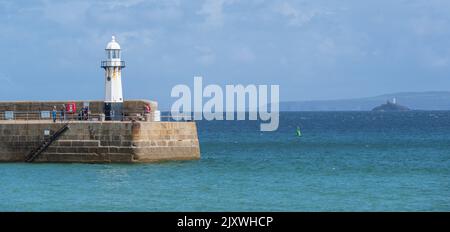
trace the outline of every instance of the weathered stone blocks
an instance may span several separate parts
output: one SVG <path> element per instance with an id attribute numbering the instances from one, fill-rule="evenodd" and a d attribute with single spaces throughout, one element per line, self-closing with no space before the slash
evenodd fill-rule
<path id="1" fill-rule="evenodd" d="M 120 162 L 132 163 L 141 162 L 152 162 L 172 160 L 188 160 L 200 158 L 200 150 L 195 122 L 99 122 L 94 121 L 84 122 L 74 121 L 69 124 L 69 130 L 36 159 L 35 162 L 83 162 L 87 163 Z M 58 130 L 64 124 L 45 121 L 0 121 L 0 162 L 23 162 L 27 154 L 45 139 L 44 131 L 48 129 L 52 133 Z"/>

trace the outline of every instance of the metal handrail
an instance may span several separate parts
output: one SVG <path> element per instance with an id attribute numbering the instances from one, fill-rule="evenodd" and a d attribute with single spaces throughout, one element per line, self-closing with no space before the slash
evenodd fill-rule
<path id="1" fill-rule="evenodd" d="M 0 112 L 0 120 L 23 120 L 27 121 L 34 120 L 45 120 L 49 121 L 53 120 L 52 111 L 44 111 L 50 113 L 49 117 L 42 117 L 42 111 L 13 111 L 13 118 L 5 118 L 5 112 L 8 111 Z M 78 113 L 71 113 L 65 112 L 62 118 L 61 111 L 57 111 L 56 116 L 56 121 L 91 121 L 101 121 L 105 117 L 104 114 L 96 113 L 89 113 L 83 116 Z M 154 116 L 152 113 L 148 113 L 136 111 L 132 112 L 124 112 L 122 117 L 122 121 L 154 121 Z M 159 115 L 160 121 L 193 121 L 193 117 L 190 115 L 180 115 L 176 116 L 168 115 Z M 150 117 L 150 120 L 147 120 L 147 117 Z"/>

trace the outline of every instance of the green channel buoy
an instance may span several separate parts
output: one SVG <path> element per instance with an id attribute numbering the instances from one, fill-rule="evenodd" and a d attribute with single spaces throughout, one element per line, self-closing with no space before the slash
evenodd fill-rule
<path id="1" fill-rule="evenodd" d="M 301 137 L 302 135 L 301 131 L 299 127 L 297 127 L 296 133 L 297 137 Z"/>

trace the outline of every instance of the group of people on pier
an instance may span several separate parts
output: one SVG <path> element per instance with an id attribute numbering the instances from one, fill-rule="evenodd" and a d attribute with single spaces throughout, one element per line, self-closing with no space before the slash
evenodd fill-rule
<path id="1" fill-rule="evenodd" d="M 62 105 L 59 111 L 58 111 L 56 106 L 53 106 L 52 115 L 53 122 L 56 124 L 58 112 L 60 116 L 59 118 L 61 122 L 67 120 L 66 112 L 67 110 L 65 104 L 62 104 Z M 77 120 L 82 120 L 86 121 L 89 120 L 90 112 L 89 107 L 85 106 L 86 107 L 82 107 L 78 114 Z"/>
<path id="2" fill-rule="evenodd" d="M 59 114 L 59 120 L 62 122 L 68 120 L 67 113 L 68 115 L 68 111 L 65 104 L 62 104 L 60 110 L 57 109 L 57 106 L 53 106 L 53 109 L 51 113 L 52 119 L 54 123 L 56 123 Z M 78 116 L 75 118 L 80 121 L 86 121 L 90 119 L 91 112 L 90 111 L 88 106 L 85 106 L 81 108 L 82 109 L 78 112 Z M 144 109 L 144 116 L 148 116 L 151 112 L 151 108 L 150 104 L 145 104 Z M 73 117 L 70 118 L 73 119 Z"/>

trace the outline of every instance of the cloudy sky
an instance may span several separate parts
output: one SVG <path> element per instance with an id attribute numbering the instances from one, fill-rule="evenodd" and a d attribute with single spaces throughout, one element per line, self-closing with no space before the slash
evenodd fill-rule
<path id="1" fill-rule="evenodd" d="M 162 0 L 73 1 L 55 0 L 31 1 L 0 1 L 0 100 L 103 99 L 103 72 L 99 65 L 104 56 L 104 48 L 113 33 L 123 48 L 123 57 L 127 64 L 123 77 L 125 98 L 144 98 L 158 100 L 162 106 L 169 106 L 175 99 L 169 98 L 172 87 L 177 84 L 192 84 L 194 75 L 203 75 L 205 84 L 279 84 L 281 100 L 299 100 L 332 99 L 369 96 L 400 91 L 450 90 L 450 1 L 444 0 L 307 0 L 278 1 L 258 0 Z"/>

